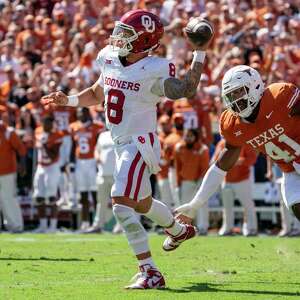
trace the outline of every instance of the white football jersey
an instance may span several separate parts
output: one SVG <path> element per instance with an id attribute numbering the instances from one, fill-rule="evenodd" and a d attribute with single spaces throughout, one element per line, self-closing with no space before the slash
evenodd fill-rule
<path id="1" fill-rule="evenodd" d="M 119 137 L 139 134 L 143 134 L 156 131 L 157 113 L 156 105 L 159 101 L 160 97 L 151 92 L 152 86 L 159 81 L 175 75 L 175 67 L 170 61 L 164 58 L 150 56 L 146 57 L 131 65 L 124 67 L 120 61 L 117 52 L 111 50 L 111 46 L 107 46 L 99 52 L 97 59 L 101 72 L 99 83 L 104 88 L 106 123 L 114 141 Z"/>

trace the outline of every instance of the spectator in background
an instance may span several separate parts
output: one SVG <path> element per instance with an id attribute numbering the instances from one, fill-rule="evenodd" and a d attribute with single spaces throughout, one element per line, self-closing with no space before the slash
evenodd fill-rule
<path id="1" fill-rule="evenodd" d="M 177 207 L 180 203 L 177 185 L 176 182 L 176 171 L 174 165 L 174 161 L 175 145 L 181 140 L 183 136 L 184 126 L 184 118 L 182 114 L 180 113 L 176 113 L 172 115 L 172 122 L 173 128 L 171 133 L 164 139 L 163 150 L 165 157 L 165 159 L 169 161 L 169 168 L 168 177 L 172 195 L 174 205 Z"/>
<path id="2" fill-rule="evenodd" d="M 7 39 L 2 42 L 1 46 L 0 67 L 0 84 L 2 84 L 7 78 L 5 74 L 5 67 L 10 66 L 15 74 L 21 73 L 21 69 L 20 64 L 18 60 L 14 55 L 14 50 L 15 44 L 14 40 L 10 39 Z"/>
<path id="3" fill-rule="evenodd" d="M 96 214 L 94 219 L 93 224 L 90 228 L 85 231 L 85 233 L 101 233 L 103 229 L 105 224 L 112 218 L 112 210 L 109 206 L 110 202 L 110 194 L 113 183 L 113 175 L 115 164 L 115 159 L 114 144 L 109 131 L 105 131 L 99 134 L 95 151 L 95 158 L 97 162 L 98 166 L 98 171 L 96 180 L 97 186 L 97 199 Z"/>
<path id="4" fill-rule="evenodd" d="M 250 168 L 256 163 L 256 152 L 251 148 L 247 147 L 243 147 L 241 151 L 240 156 L 236 164 L 227 174 L 223 184 L 221 193 L 223 205 L 223 221 L 221 229 L 219 231 L 219 235 L 223 236 L 232 234 L 234 225 L 234 200 L 238 199 L 244 208 L 244 220 L 242 230 L 243 236 L 253 236 L 257 235 L 257 219 L 254 202 L 252 196 L 252 185 L 251 172 Z M 225 140 L 221 140 L 217 145 L 215 151 L 212 161 L 216 161 L 225 147 Z"/>
<path id="5" fill-rule="evenodd" d="M 164 145 L 166 137 L 172 132 L 172 127 L 171 118 L 165 114 L 160 117 L 158 121 L 159 127 L 159 134 L 158 134 L 161 145 L 161 150 L 162 148 L 161 155 L 160 163 L 161 171 L 157 175 L 157 182 L 160 194 L 160 200 L 166 204 L 170 209 L 174 208 L 174 204 L 168 176 L 169 171 L 170 161 Z"/>
<path id="6" fill-rule="evenodd" d="M 25 73 L 21 73 L 17 76 L 16 80 L 16 84 L 11 90 L 9 94 L 8 101 L 10 104 L 14 104 L 19 108 L 20 108 L 28 103 L 27 92 L 30 86 L 28 82 L 28 75 Z"/>
<path id="7" fill-rule="evenodd" d="M 55 129 L 54 117 L 50 115 L 45 115 L 42 121 L 42 126 L 37 128 L 35 131 L 35 146 L 37 149 L 37 155 L 38 165 L 34 177 L 33 189 L 34 188 L 33 196 L 35 200 L 37 208 L 39 221 L 39 227 L 34 231 L 37 233 L 56 232 L 57 228 L 57 208 L 56 204 L 57 198 L 58 186 L 60 177 L 59 150 L 62 143 L 63 135 Z M 48 229 L 48 221 L 46 207 L 47 209 L 47 203 L 50 208 L 50 225 Z"/>
<path id="8" fill-rule="evenodd" d="M 189 202 L 194 196 L 200 185 L 201 185 L 202 179 L 209 166 L 209 152 L 208 148 L 199 138 L 198 130 L 192 129 L 186 129 L 184 132 L 183 140 L 177 143 L 175 146 L 174 162 L 176 171 L 177 186 L 179 187 L 180 203 L 181 205 Z M 196 221 L 199 235 L 206 235 L 209 226 L 208 215 L 208 203 L 205 203 L 198 212 Z"/>
<path id="9" fill-rule="evenodd" d="M 17 85 L 17 82 L 15 74 L 12 67 L 8 65 L 4 69 L 5 74 L 7 79 L 0 85 L 0 104 L 6 106 L 9 104 L 7 103 L 11 92 L 13 88 Z"/>
<path id="10" fill-rule="evenodd" d="M 73 148 L 75 152 L 76 163 L 75 164 L 76 189 L 80 194 L 80 202 L 82 206 L 81 215 L 81 224 L 80 231 L 85 232 L 90 226 L 89 213 L 90 209 L 89 200 L 89 194 L 91 194 L 95 207 L 97 203 L 96 174 L 97 168 L 94 154 L 98 136 L 104 127 L 93 122 L 89 109 L 89 108 L 84 107 L 82 108 L 78 108 L 77 113 L 77 122 L 71 124 L 73 143 Z"/>
<path id="11" fill-rule="evenodd" d="M 6 228 L 9 232 L 19 233 L 23 231 L 23 220 L 19 203 L 17 198 L 16 175 L 17 171 L 22 177 L 25 173 L 24 157 L 26 153 L 26 149 L 19 137 L 18 137 L 14 128 L 8 126 L 8 113 L 6 108 L 1 105 L 0 108 L 0 181 L 0 211 L 3 215 Z M 19 158 L 19 167 L 17 167 L 17 154 Z"/>

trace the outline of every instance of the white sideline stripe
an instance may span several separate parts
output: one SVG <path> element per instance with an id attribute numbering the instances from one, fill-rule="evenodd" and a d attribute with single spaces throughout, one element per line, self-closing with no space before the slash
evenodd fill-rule
<path id="1" fill-rule="evenodd" d="M 295 92 L 287 106 L 289 108 L 291 108 L 299 95 L 300 91 L 298 88 L 296 91 L 297 92 Z"/>

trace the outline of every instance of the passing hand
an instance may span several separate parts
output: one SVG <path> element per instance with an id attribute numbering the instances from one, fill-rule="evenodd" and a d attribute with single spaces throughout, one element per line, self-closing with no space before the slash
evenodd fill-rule
<path id="1" fill-rule="evenodd" d="M 184 204 L 176 208 L 174 212 L 175 212 L 175 218 L 179 220 L 179 221 L 187 224 L 191 224 L 192 220 L 195 218 L 196 214 L 197 211 L 188 203 L 186 204 Z"/>
<path id="2" fill-rule="evenodd" d="M 67 95 L 60 91 L 56 92 L 54 92 L 42 97 L 41 101 L 43 105 L 56 104 L 56 105 L 63 106 L 67 105 L 68 101 Z"/>

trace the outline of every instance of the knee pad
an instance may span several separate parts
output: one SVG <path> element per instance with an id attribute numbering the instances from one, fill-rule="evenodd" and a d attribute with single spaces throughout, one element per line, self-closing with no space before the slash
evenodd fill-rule
<path id="1" fill-rule="evenodd" d="M 113 205 L 113 213 L 119 223 L 123 229 L 127 237 L 129 243 L 132 244 L 136 244 L 147 241 L 147 234 L 144 228 L 137 217 L 137 216 L 135 212 L 132 208 L 122 205 L 117 204 Z"/>

